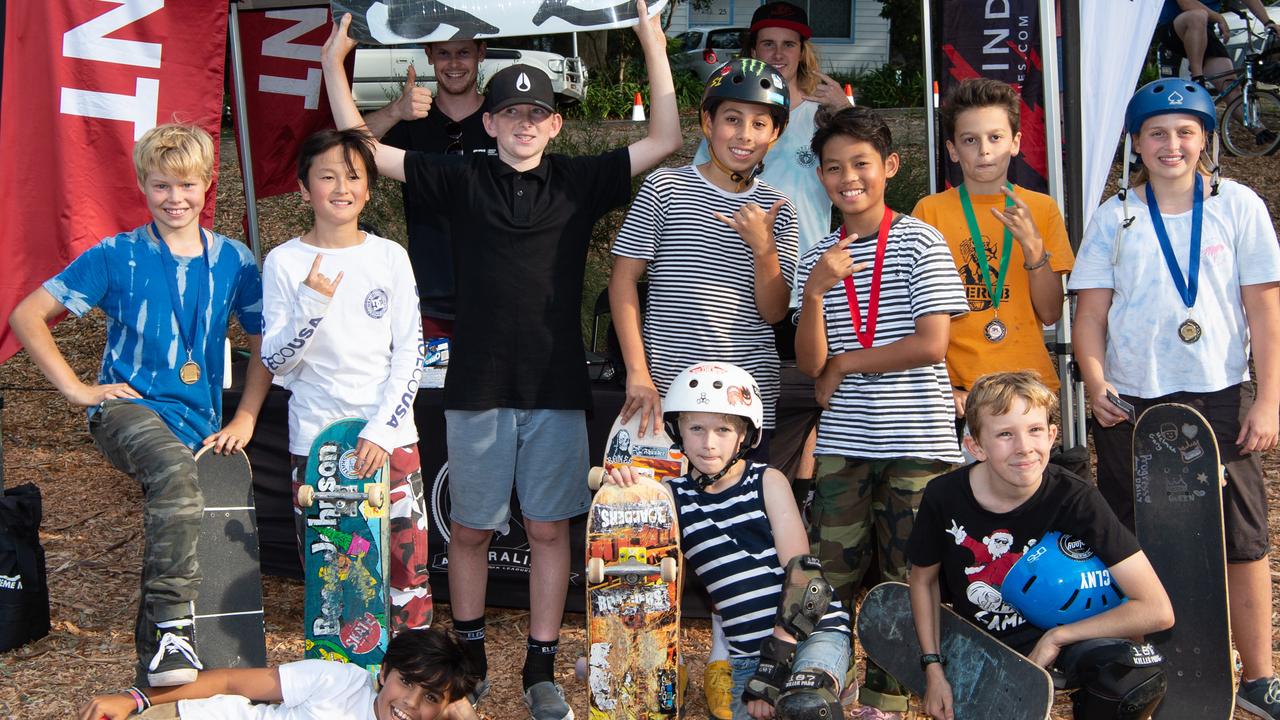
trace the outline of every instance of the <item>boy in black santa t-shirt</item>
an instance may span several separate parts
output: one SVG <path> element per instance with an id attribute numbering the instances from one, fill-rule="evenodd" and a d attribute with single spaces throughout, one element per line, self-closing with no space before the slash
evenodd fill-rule
<path id="1" fill-rule="evenodd" d="M 964 617 L 1044 668 L 1056 667 L 1085 685 L 1073 696 L 1075 717 L 1098 717 L 1097 711 L 1123 704 L 1147 708 L 1133 717 L 1148 717 L 1166 687 L 1162 671 L 1155 667 L 1124 667 L 1132 645 L 1124 641 L 1072 645 L 1099 638 L 1130 638 L 1165 629 L 1173 625 L 1173 612 L 1167 594 L 1133 535 L 1118 521 L 1094 486 L 1060 467 L 1047 464 L 1058 428 L 1049 421 L 1058 399 L 1031 371 L 988 374 L 974 382 L 964 415 L 971 433 L 963 442 L 978 462 L 935 479 L 926 487 L 909 544 L 911 603 L 927 681 L 925 709 L 934 718 L 952 718 L 952 695 L 940 649 L 937 606 L 944 599 Z M 1001 594 L 1005 575 L 1021 556 L 1052 530 L 1083 540 L 1107 566 L 1113 582 L 1121 588 L 1128 601 L 1099 614 L 1043 630 L 1029 623 Z"/>

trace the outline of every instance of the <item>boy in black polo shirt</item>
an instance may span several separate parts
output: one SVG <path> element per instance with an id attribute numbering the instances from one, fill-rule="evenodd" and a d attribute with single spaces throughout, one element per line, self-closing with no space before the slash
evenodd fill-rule
<path id="1" fill-rule="evenodd" d="M 568 581 L 569 561 L 568 519 L 585 511 L 590 497 L 584 481 L 588 466 L 585 412 L 592 402 L 583 354 L 579 315 L 586 252 L 594 223 L 607 211 L 630 200 L 630 178 L 651 169 L 680 146 L 679 120 L 663 34 L 656 16 L 635 26 L 648 71 L 652 112 L 648 135 L 627 147 L 590 157 L 543 156 L 547 144 L 563 127 L 548 77 L 535 68 L 516 64 L 496 74 L 489 84 L 485 127 L 498 143 L 498 156 L 453 157 L 409 152 L 378 144 L 375 157 L 380 174 L 406 181 L 408 193 L 450 219 L 457 276 L 456 320 L 444 396 L 451 477 L 449 587 L 455 627 L 484 669 L 483 623 L 488 545 L 494 531 L 507 527 L 512 484 L 518 492 L 531 549 L 529 645 L 523 675 L 526 702 L 535 720 L 573 717 L 552 677 Z M 350 16 L 343 16 L 323 48 L 322 61 L 330 102 L 340 129 L 362 125 L 342 63 L 356 43 L 347 36 Z M 636 1 L 640 18 L 649 17 L 644 1 Z"/>

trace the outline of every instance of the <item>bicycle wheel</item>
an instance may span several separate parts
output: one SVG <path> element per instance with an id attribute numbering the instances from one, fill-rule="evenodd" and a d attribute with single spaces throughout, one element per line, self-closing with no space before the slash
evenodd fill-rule
<path id="1" fill-rule="evenodd" d="M 1243 106 L 1243 95 L 1236 98 L 1226 106 L 1219 118 L 1223 144 L 1232 155 L 1243 157 L 1257 157 L 1269 154 L 1280 147 L 1280 97 L 1268 90 L 1255 89 L 1251 91 L 1249 108 Z"/>

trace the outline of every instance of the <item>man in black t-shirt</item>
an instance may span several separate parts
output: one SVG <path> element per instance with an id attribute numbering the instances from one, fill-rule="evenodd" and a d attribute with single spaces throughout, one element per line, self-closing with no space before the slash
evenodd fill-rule
<path id="1" fill-rule="evenodd" d="M 387 145 L 407 150 L 446 155 L 497 154 L 497 141 L 486 132 L 482 121 L 485 97 L 478 92 L 478 69 L 487 49 L 484 41 L 468 39 L 428 43 L 423 46 L 435 73 L 436 93 L 416 85 L 416 69 L 410 65 L 401 97 L 364 117 L 369 131 Z M 403 189 L 410 258 L 418 286 L 425 338 L 452 336 L 455 313 L 455 280 L 453 238 L 447 217 L 426 207 L 408 191 L 407 185 Z"/>
<path id="2" fill-rule="evenodd" d="M 934 718 L 951 718 L 952 696 L 941 652 L 936 604 L 940 598 L 967 619 L 1045 668 L 1058 667 L 1069 675 L 1091 679 L 1073 697 L 1076 718 L 1098 717 L 1121 701 L 1152 710 L 1163 695 L 1164 674 L 1156 668 L 1112 668 L 1106 673 L 1094 672 L 1099 666 L 1115 663 L 1116 652 L 1073 652 L 1084 641 L 1105 638 L 1130 638 L 1166 629 L 1174 622 L 1169 598 L 1134 536 L 1120 523 L 1094 486 L 1061 468 L 1047 463 L 1058 429 L 1049 422 L 1058 398 L 1031 371 L 989 374 L 975 381 L 966 404 L 965 418 L 970 431 L 964 446 L 979 462 L 935 479 L 926 487 L 909 543 L 911 603 L 927 679 L 925 709 Z M 1044 631 L 1032 625 L 1002 596 L 1001 585 L 1016 560 L 1052 530 L 1082 539 L 1106 565 L 1115 584 L 1123 589 L 1128 601 L 1104 612 Z M 1095 677 L 1114 679 L 1118 685 L 1099 688 Z M 1119 655 L 1129 652 L 1125 641 L 1115 640 Z"/>

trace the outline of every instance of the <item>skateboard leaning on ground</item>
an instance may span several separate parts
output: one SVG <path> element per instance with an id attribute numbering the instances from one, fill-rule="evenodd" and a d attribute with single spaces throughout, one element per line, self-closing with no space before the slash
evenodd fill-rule
<path id="1" fill-rule="evenodd" d="M 203 578 L 194 608 L 194 634 L 197 652 L 205 668 L 265 667 L 266 658 L 260 559 L 251 466 L 242 449 L 223 455 L 206 446 L 195 455 L 199 486 L 205 502 L 196 556 Z"/>
<path id="2" fill-rule="evenodd" d="M 314 440 L 308 460 L 304 484 L 299 487 L 297 500 L 304 517 L 303 547 L 305 657 L 349 662 L 378 673 L 389 640 L 390 598 L 387 572 L 389 539 L 387 471 L 385 467 L 366 480 L 358 478 L 355 470 L 357 438 L 366 421 L 346 418 L 326 425 Z"/>
<path id="3" fill-rule="evenodd" d="M 1138 419 L 1133 433 L 1135 524 L 1138 541 L 1169 594 L 1177 621 L 1172 629 L 1147 637 L 1164 657 L 1169 689 L 1153 717 L 1163 720 L 1231 718 L 1235 702 L 1234 669 L 1230 638 L 1219 450 L 1211 426 L 1193 407 L 1179 404 L 1161 404 L 1148 408 Z"/>
<path id="4" fill-rule="evenodd" d="M 584 668 L 588 683 L 589 719 L 623 718 L 638 720 L 678 717 L 683 702 L 679 678 L 680 563 L 678 518 L 671 494 L 659 481 L 683 474 L 684 459 L 664 433 L 639 435 L 639 414 L 628 422 L 616 421 L 607 440 L 603 467 L 593 468 L 587 482 L 597 491 L 588 513 L 586 546 L 588 659 Z M 630 465 L 641 477 L 637 484 L 627 487 L 602 483 L 605 471 L 620 465 Z"/>
<path id="5" fill-rule="evenodd" d="M 957 719 L 1010 720 L 1048 720 L 1053 703 L 1053 682 L 1048 672 L 943 605 L 940 610 L 941 630 L 941 653 L 947 660 L 946 675 L 953 692 L 954 715 Z M 858 639 L 869 657 L 919 697 L 923 697 L 926 689 L 926 676 L 919 663 L 922 652 L 916 633 L 907 584 L 886 581 L 870 590 L 858 611 L 857 626 Z"/>

